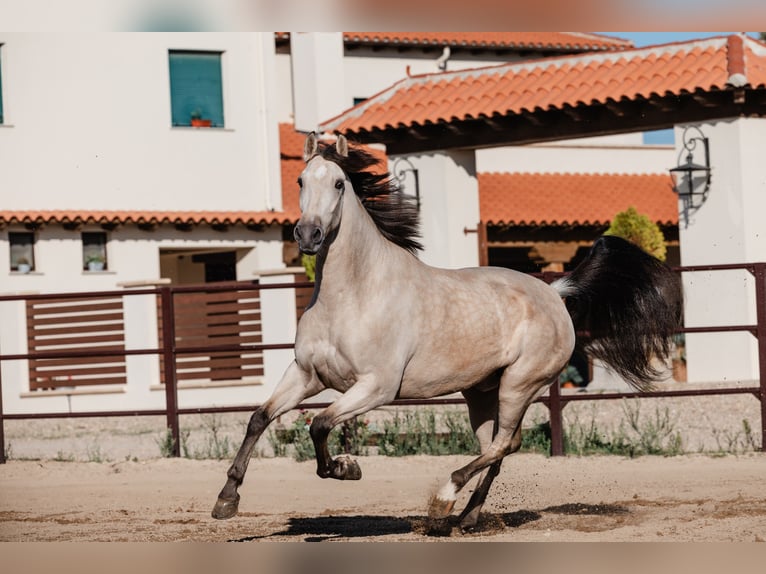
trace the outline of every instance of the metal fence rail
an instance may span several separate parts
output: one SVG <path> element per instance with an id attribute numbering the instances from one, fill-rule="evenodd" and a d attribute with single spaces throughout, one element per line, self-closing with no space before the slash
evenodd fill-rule
<path id="1" fill-rule="evenodd" d="M 163 377 L 165 389 L 165 408 L 110 411 L 27 413 L 4 413 L 2 402 L 2 374 L 0 370 L 0 464 L 5 463 L 4 420 L 45 419 L 85 417 L 164 416 L 173 438 L 174 456 L 180 456 L 180 415 L 253 411 L 258 405 L 199 408 L 178 408 L 178 396 L 176 358 L 185 354 L 220 352 L 251 352 L 293 348 L 293 343 L 267 344 L 257 343 L 178 347 L 176 343 L 174 315 L 174 296 L 181 293 L 311 288 L 311 283 L 292 283 L 260 284 L 256 282 L 237 282 L 194 286 L 165 286 L 124 291 L 109 291 L 81 293 L 0 296 L 0 301 L 37 301 L 86 298 L 109 298 L 142 295 L 155 295 L 159 297 L 162 340 L 156 348 L 112 350 L 81 349 L 0 355 L 0 361 L 56 359 L 105 356 L 158 355 L 162 358 Z M 571 401 L 610 400 L 626 398 L 679 397 L 713 395 L 751 394 L 761 401 L 761 450 L 766 452 L 766 263 L 694 266 L 675 268 L 679 272 L 718 271 L 725 270 L 747 270 L 754 276 L 757 324 L 684 328 L 678 332 L 696 333 L 746 331 L 756 337 L 758 343 L 759 371 L 759 387 L 717 388 L 689 390 L 663 390 L 647 392 L 562 394 L 558 385 L 552 385 L 548 394 L 538 399 L 549 408 L 551 432 L 551 454 L 557 457 L 564 454 L 563 408 Z M 394 401 L 393 406 L 463 404 L 464 400 L 455 398 Z M 304 403 L 295 408 L 325 408 L 327 403 Z M 549 282 L 560 274 L 544 273 L 541 278 Z"/>

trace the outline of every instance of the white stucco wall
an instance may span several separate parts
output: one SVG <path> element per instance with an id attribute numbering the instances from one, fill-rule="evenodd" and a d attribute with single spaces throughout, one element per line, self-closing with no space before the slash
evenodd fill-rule
<path id="1" fill-rule="evenodd" d="M 632 174 L 665 173 L 676 164 L 676 153 L 672 145 L 662 146 L 641 145 L 642 133 L 634 133 L 614 136 L 561 141 L 553 143 L 483 149 L 477 151 L 477 171 L 481 173 L 498 172 L 533 172 L 582 173 L 617 173 Z"/>
<path id="2" fill-rule="evenodd" d="M 478 186 L 474 151 L 437 152 L 406 157 L 419 172 L 419 185 L 421 205 L 421 230 L 424 249 L 420 256 L 421 260 L 431 265 L 444 268 L 458 268 L 478 265 L 478 239 L 476 231 L 479 220 Z M 390 170 L 398 157 L 392 156 L 389 165 Z M 414 189 L 407 187 L 405 193 L 414 194 Z M 474 230 L 466 234 L 465 229 Z"/>
<path id="3" fill-rule="evenodd" d="M 281 191 L 277 120 L 271 116 L 277 94 L 269 77 L 274 75 L 274 34 L 0 34 L 4 58 L 3 77 L 5 126 L 0 129 L 0 192 L 5 210 L 21 209 L 218 210 L 263 210 L 280 204 Z M 222 51 L 222 66 L 225 128 L 207 129 L 172 127 L 168 56 L 169 49 Z"/>
<path id="4" fill-rule="evenodd" d="M 766 119 L 739 118 L 703 124 L 699 126 L 709 139 L 712 177 L 708 199 L 697 212 L 691 213 L 688 226 L 680 223 L 681 265 L 725 264 L 766 261 L 766 228 L 763 223 L 763 215 L 766 211 L 766 175 L 763 164 L 763 144 L 766 139 Z M 686 326 L 751 325 L 756 323 L 754 279 L 748 271 L 716 271 L 684 274 Z M 750 380 L 758 377 L 757 346 L 754 336 L 744 333 L 686 334 L 689 381 Z M 683 130 L 681 126 L 676 129 L 676 139 L 680 144 Z"/>

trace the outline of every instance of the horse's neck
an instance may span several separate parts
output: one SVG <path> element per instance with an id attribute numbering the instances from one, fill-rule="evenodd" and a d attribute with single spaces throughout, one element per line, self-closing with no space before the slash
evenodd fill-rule
<path id="1" fill-rule="evenodd" d="M 321 297 L 323 293 L 329 295 L 350 285 L 354 286 L 353 292 L 364 291 L 363 287 L 366 282 L 377 282 L 376 273 L 389 258 L 390 251 L 397 248 L 382 236 L 360 202 L 352 193 L 343 199 L 341 222 L 335 237 L 319 255 L 317 261 L 317 277 L 315 297 Z"/>

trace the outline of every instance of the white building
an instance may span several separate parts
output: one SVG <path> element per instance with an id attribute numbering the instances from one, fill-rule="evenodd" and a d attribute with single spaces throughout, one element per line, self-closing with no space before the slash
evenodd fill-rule
<path id="1" fill-rule="evenodd" d="M 292 281 L 293 252 L 285 250 L 284 229 L 297 218 L 294 180 L 300 164 L 297 137 L 287 124 L 305 132 L 407 77 L 594 50 L 607 53 L 630 47 L 623 41 L 593 35 L 551 34 L 445 34 L 254 33 L 242 34 L 1 34 L 0 46 L 0 294 L 119 290 L 161 284 L 183 285 L 222 280 Z M 509 149 L 487 149 L 467 158 L 470 171 L 552 171 L 622 173 L 660 173 L 674 164 L 673 148 L 646 148 L 637 133 L 589 140 L 567 140 Z M 6 412 L 139 408 L 159 407 L 164 401 L 157 356 L 126 358 L 125 383 L 61 389 L 33 389 L 25 361 L 2 362 L 3 405 Z M 478 264 L 477 236 L 463 232 L 479 223 L 478 186 L 461 178 L 445 178 L 457 186 L 445 196 L 440 185 L 424 186 L 425 261 L 448 266 Z M 290 351 L 264 351 L 262 372 L 245 379 L 181 383 L 181 407 L 255 403 L 266 399 L 290 358 Z M 263 343 L 288 343 L 294 337 L 295 305 L 291 290 L 263 292 L 260 303 Z M 125 348 L 138 349 L 157 346 L 156 307 L 153 297 L 123 299 Z M 26 311 L 19 301 L 0 301 L 0 354 L 27 353 Z M 452 211 L 461 213 L 446 230 L 436 223 L 441 210 Z M 88 262 L 94 255 L 106 260 L 102 270 L 92 270 Z M 209 120 L 209 127 L 192 127 L 192 119 Z M 444 158 L 434 157 L 439 171 Z"/>

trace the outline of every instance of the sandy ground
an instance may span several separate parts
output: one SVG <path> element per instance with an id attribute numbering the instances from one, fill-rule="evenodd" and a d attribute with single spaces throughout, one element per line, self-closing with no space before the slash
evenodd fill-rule
<path id="1" fill-rule="evenodd" d="M 228 521 L 215 521 L 209 513 L 224 479 L 227 461 L 176 459 L 130 460 L 108 463 L 13 460 L 0 467 L 0 541 L 349 541 L 728 541 L 745 542 L 766 541 L 766 455 L 753 453 L 740 456 L 689 455 L 669 458 L 657 457 L 624 458 L 612 456 L 547 458 L 536 454 L 516 454 L 506 461 L 490 495 L 478 532 L 461 535 L 452 521 L 430 531 L 424 517 L 428 497 L 452 471 L 470 459 L 463 456 L 393 458 L 376 456 L 359 458 L 364 475 L 361 481 L 341 482 L 316 478 L 313 462 L 298 463 L 288 458 L 254 458 L 241 492 L 240 515 Z M 458 504 L 464 503 L 473 483 L 462 492 Z"/>

